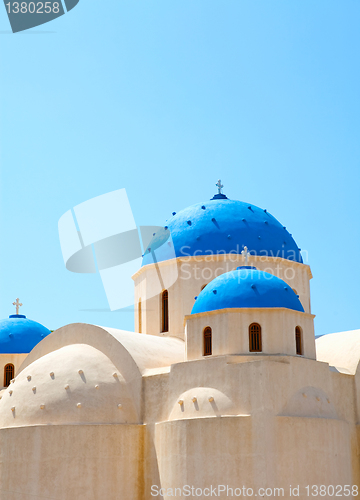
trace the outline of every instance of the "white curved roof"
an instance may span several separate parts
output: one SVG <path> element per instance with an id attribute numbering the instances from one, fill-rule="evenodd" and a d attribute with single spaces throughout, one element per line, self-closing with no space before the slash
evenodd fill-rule
<path id="1" fill-rule="evenodd" d="M 88 344 L 105 353 L 115 365 L 119 364 L 123 367 L 124 363 L 131 364 L 133 369 L 140 375 L 147 370 L 169 366 L 184 361 L 185 357 L 185 342 L 179 339 L 168 337 L 160 337 L 81 323 L 73 323 L 57 330 L 47 337 L 33 349 L 20 368 L 22 370 L 33 361 L 46 354 L 67 345 L 76 344 Z"/>
<path id="2" fill-rule="evenodd" d="M 316 350 L 317 360 L 329 363 L 330 366 L 334 366 L 339 372 L 355 375 L 360 359 L 360 330 L 349 331 L 329 334 L 316 339 Z"/>
<path id="3" fill-rule="evenodd" d="M 110 328 L 100 327 L 112 335 L 127 350 L 134 360 L 139 369 L 142 374 L 147 370 L 168 366 L 185 361 L 185 342 L 179 339 L 168 337 L 161 337 L 136 333 Z"/>
<path id="4" fill-rule="evenodd" d="M 121 373 L 106 355 L 93 347 L 85 344 L 75 344 L 66 346 L 43 356 L 32 363 L 24 370 L 18 374 L 14 381 L 3 393 L 0 402 L 0 427 L 17 427 L 35 425 L 114 424 L 139 423 L 139 416 L 136 410 L 134 395 L 130 392 L 129 387 Z"/>
<path id="5" fill-rule="evenodd" d="M 21 374 L 30 364 L 43 357 L 66 346 L 82 344 L 90 346 L 104 354 L 122 375 L 134 399 L 137 414 L 141 415 L 142 400 L 141 396 L 142 378 L 143 374 L 150 370 L 160 370 L 185 360 L 185 342 L 177 338 L 158 337 L 80 323 L 74 323 L 61 328 L 49 335 L 34 348 L 24 361 L 17 376 Z"/>
<path id="6" fill-rule="evenodd" d="M 169 420 L 176 420 L 209 417 L 221 416 L 238 415 L 238 409 L 231 399 L 224 393 L 212 387 L 195 387 L 184 392 L 174 400 L 174 404 L 169 416 Z M 241 415 L 245 417 L 249 415 Z"/>

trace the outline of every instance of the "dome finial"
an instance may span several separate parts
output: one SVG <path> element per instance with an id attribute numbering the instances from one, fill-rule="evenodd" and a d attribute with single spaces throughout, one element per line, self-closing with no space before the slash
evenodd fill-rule
<path id="1" fill-rule="evenodd" d="M 218 189 L 218 194 L 222 194 L 222 188 L 225 187 L 221 184 L 221 180 L 219 179 L 216 185 Z"/>
<path id="2" fill-rule="evenodd" d="M 226 199 L 226 200 L 228 199 L 227 196 L 222 193 L 223 186 L 220 179 L 219 178 L 218 183 L 217 181 L 216 185 L 218 189 L 218 193 L 211 199 L 213 200 Z"/>
<path id="3" fill-rule="evenodd" d="M 24 304 L 20 303 L 20 301 L 18 297 L 14 303 L 13 301 L 13 305 L 16 306 L 16 315 L 19 315 L 19 307 L 20 307 Z"/>
<path id="4" fill-rule="evenodd" d="M 241 255 L 244 257 L 245 261 L 245 266 L 249 265 L 248 264 L 248 258 L 250 254 L 250 252 L 248 252 L 248 250 L 247 246 L 245 246 L 243 252 L 242 250 Z"/>

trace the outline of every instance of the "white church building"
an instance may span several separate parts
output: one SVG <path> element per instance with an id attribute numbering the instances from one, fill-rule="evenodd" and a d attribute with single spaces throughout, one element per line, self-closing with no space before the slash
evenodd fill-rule
<path id="1" fill-rule="evenodd" d="M 360 400 L 360 330 L 327 335 L 315 340 L 310 294 L 311 272 L 291 234 L 267 211 L 251 204 L 230 200 L 223 194 L 219 183 L 219 193 L 210 200 L 189 207 L 172 216 L 148 244 L 141 267 L 133 277 L 135 288 L 135 333 L 86 324 L 70 324 L 50 333 L 45 330 L 29 349 L 26 327 L 16 329 L 17 315 L 0 323 L 0 343 L 4 382 L 0 403 L 0 500 L 140 500 L 182 498 L 231 498 L 247 496 L 297 498 L 344 496 L 357 496 L 360 479 L 359 442 Z M 8 338 L 11 332 L 16 346 L 9 352 Z M 9 365 L 13 365 L 12 380 L 9 375 Z"/>

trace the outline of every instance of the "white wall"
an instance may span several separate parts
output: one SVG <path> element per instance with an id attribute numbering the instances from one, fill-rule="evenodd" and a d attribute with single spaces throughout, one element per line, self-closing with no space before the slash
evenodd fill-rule
<path id="1" fill-rule="evenodd" d="M 315 343 L 313 319 L 313 315 L 283 308 L 248 308 L 246 309 L 229 309 L 191 315 L 186 317 L 186 352 L 187 360 L 199 359 L 203 358 L 203 332 L 206 327 L 212 327 L 212 356 L 230 354 L 249 354 L 256 355 L 261 353 L 250 353 L 249 346 L 249 326 L 253 323 L 260 324 L 262 332 L 262 354 L 279 354 L 296 355 L 295 330 L 296 326 L 300 326 L 302 333 L 303 356 L 315 360 Z"/>
<path id="2" fill-rule="evenodd" d="M 140 425 L 90 425 L 84 426 L 70 425 L 68 426 L 37 426 L 18 428 L 0 428 L 0 500 L 6 500 L 102 500 L 143 500 L 142 452 L 144 427 Z"/>
<path id="3" fill-rule="evenodd" d="M 135 331 L 139 329 L 137 305 L 140 297 L 142 302 L 142 333 L 154 335 L 168 335 L 184 338 L 183 320 L 185 316 L 190 314 L 195 301 L 195 296 L 199 295 L 203 285 L 208 283 L 218 275 L 231 271 L 244 264 L 243 257 L 238 255 L 217 255 L 186 258 L 179 258 L 142 267 L 133 277 L 135 285 Z M 291 288 L 295 289 L 306 312 L 311 313 L 310 300 L 310 280 L 312 276 L 309 266 L 284 259 L 269 257 L 258 257 L 252 256 L 249 260 L 249 264 L 259 269 L 277 276 L 287 282 Z M 161 311 L 161 293 L 164 289 L 168 289 L 169 295 L 169 332 L 165 334 L 161 333 L 160 319 Z"/>
<path id="4" fill-rule="evenodd" d="M 7 364 L 13 364 L 14 366 L 15 372 L 15 376 L 16 376 L 22 363 L 28 355 L 29 354 L 0 354 L 0 388 L 3 388 L 4 384 L 4 369 Z"/>

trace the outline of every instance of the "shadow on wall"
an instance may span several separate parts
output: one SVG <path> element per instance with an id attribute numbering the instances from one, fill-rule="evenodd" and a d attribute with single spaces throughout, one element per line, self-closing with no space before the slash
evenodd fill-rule
<path id="1" fill-rule="evenodd" d="M 310 417 L 337 419 L 338 417 L 336 410 L 329 397 L 325 392 L 318 388 L 310 386 L 307 386 L 296 392 L 290 399 L 283 410 L 278 416 Z"/>
<path id="2" fill-rule="evenodd" d="M 239 411 L 231 399 L 222 392 L 216 389 L 209 387 L 196 387 L 183 393 L 179 396 L 170 413 L 169 420 L 190 419 L 194 419 L 204 417 L 217 417 L 231 415 L 247 415 L 246 413 Z"/>

